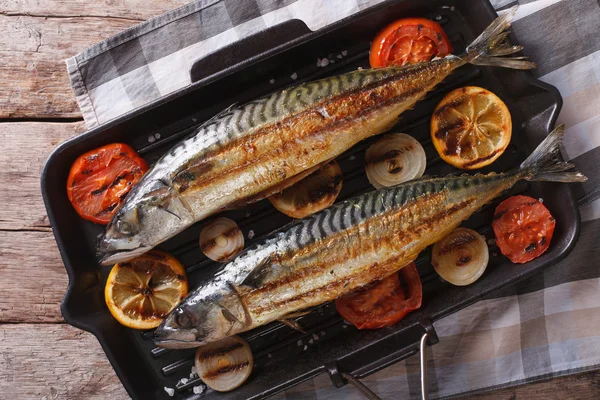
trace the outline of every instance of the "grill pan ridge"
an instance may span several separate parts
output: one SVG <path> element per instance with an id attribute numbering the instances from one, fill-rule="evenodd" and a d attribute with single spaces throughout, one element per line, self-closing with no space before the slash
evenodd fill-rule
<path id="1" fill-rule="evenodd" d="M 548 253 L 524 265 L 514 265 L 500 255 L 496 245 L 490 245 L 490 261 L 487 271 L 479 281 L 467 287 L 454 287 L 442 281 L 430 266 L 430 250 L 424 251 L 416 261 L 423 284 L 423 306 L 392 327 L 371 331 L 358 331 L 339 316 L 331 302 L 296 320 L 306 330 L 305 335 L 277 322 L 242 334 L 252 347 L 256 366 L 248 382 L 230 393 L 218 393 L 207 389 L 201 394 L 193 393 L 193 387 L 203 385 L 197 376 L 190 375 L 195 350 L 168 350 L 154 347 L 150 332 L 135 331 L 119 325 L 108 312 L 103 299 L 104 282 L 111 268 L 99 267 L 94 252 L 95 240 L 104 228 L 80 219 L 72 208 L 63 189 L 70 166 L 78 155 L 104 144 L 117 141 L 130 144 L 151 164 L 179 140 L 192 133 L 199 124 L 233 103 L 242 103 L 293 84 L 367 67 L 369 42 L 382 27 L 396 19 L 408 16 L 423 16 L 439 21 L 458 53 L 497 16 L 488 0 L 456 1 L 448 8 L 443 1 L 390 0 L 345 19 L 317 32 L 311 32 L 301 21 L 293 20 L 246 39 L 197 62 L 191 69 L 193 85 L 61 144 L 48 159 L 42 174 L 42 193 L 61 256 L 69 276 L 69 285 L 60 308 L 67 322 L 96 336 L 130 396 L 136 399 L 169 398 L 164 388 L 175 388 L 175 399 L 255 399 L 267 397 L 322 373 L 328 373 L 337 387 L 345 384 L 341 372 L 361 379 L 418 351 L 420 336 L 427 331 L 431 345 L 437 342 L 433 322 L 473 303 L 490 293 L 540 271 L 565 257 L 573 247 L 579 234 L 579 213 L 568 185 L 552 183 L 521 183 L 463 223 L 492 240 L 491 220 L 494 208 L 506 196 L 521 193 L 542 199 L 558 222 Z M 429 138 L 429 118 L 434 107 L 448 91 L 467 85 L 481 86 L 492 91 L 505 101 L 513 117 L 513 139 L 506 151 L 497 161 L 478 172 L 503 171 L 518 165 L 554 126 L 563 99 L 555 88 L 537 80 L 528 72 L 468 65 L 456 71 L 410 111 L 406 112 L 393 131 L 408 133 L 421 142 L 427 154 L 427 175 L 442 176 L 459 172 L 439 158 Z M 178 257 L 186 267 L 191 289 L 212 275 L 216 265 L 202 254 L 198 246 L 201 221 L 158 247 Z M 291 221 L 264 200 L 241 209 L 219 213 L 237 222 L 249 245 Z M 364 153 L 377 136 L 358 144 L 337 158 L 345 177 L 338 201 L 372 190 L 364 172 Z M 336 61 L 325 67 L 317 65 L 317 59 L 326 58 Z M 150 143 L 149 137 L 160 133 L 160 139 Z"/>

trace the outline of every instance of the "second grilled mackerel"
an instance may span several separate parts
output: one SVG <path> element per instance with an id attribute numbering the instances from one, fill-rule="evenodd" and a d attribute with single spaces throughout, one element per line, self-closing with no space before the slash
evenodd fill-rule
<path id="1" fill-rule="evenodd" d="M 519 51 L 521 47 L 505 45 L 503 31 L 509 26 L 514 9 L 494 21 L 469 47 L 464 54 L 407 66 L 357 71 L 300 85 L 223 112 L 202 126 L 194 136 L 179 143 L 159 160 L 129 194 L 107 228 L 98 245 L 98 251 L 103 257 L 103 265 L 129 259 L 145 252 L 196 222 L 222 210 L 262 199 L 298 181 L 363 139 L 387 130 L 397 122 L 400 115 L 421 99 L 455 69 L 468 63 L 522 69 L 533 68 L 533 63 L 517 58 L 502 57 Z"/>

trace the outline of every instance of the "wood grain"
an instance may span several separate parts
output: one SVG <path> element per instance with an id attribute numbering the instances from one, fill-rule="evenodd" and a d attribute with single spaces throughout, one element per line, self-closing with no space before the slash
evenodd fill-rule
<path id="1" fill-rule="evenodd" d="M 30 399 L 90 399 L 112 399 L 117 400 L 129 398 L 94 336 L 64 324 L 0 324 L 0 398 L 13 400 Z"/>
<path id="2" fill-rule="evenodd" d="M 81 132 L 85 129 L 82 122 L 70 123 L 55 123 L 21 122 L 19 123 L 0 123 L 0 142 L 2 146 L 0 153 L 0 183 L 0 204 L 3 204 L 0 216 L 0 230 L 11 230 L 38 229 L 50 231 L 49 226 L 41 196 L 40 185 L 40 174 L 47 157 L 56 146 L 63 141 Z"/>
<path id="3" fill-rule="evenodd" d="M 60 303 L 67 287 L 68 279 L 65 269 L 59 255 L 52 232 L 0 231 L 0 294 L 0 323 L 43 322 L 63 322 L 60 310 Z"/>
<path id="4" fill-rule="evenodd" d="M 144 20 L 184 4 L 187 0 L 120 0 L 83 1 L 79 0 L 61 1 L 58 7 L 54 1 L 24 0 L 0 0 L 0 84 L 0 119 L 13 118 L 80 118 L 81 115 L 69 83 L 64 60 L 77 54 L 90 45 L 103 40 Z"/>

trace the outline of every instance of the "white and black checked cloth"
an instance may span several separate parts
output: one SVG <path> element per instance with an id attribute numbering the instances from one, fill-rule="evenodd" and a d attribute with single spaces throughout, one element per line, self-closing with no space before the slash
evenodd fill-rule
<path id="1" fill-rule="evenodd" d="M 538 78 L 557 87 L 564 98 L 564 105 L 558 121 L 568 127 L 562 155 L 577 164 L 577 168 L 591 179 L 584 184 L 573 186 L 579 200 L 582 222 L 581 235 L 575 249 L 566 259 L 535 277 L 505 290 L 435 323 L 440 343 L 432 347 L 429 358 L 430 394 L 433 398 L 451 396 L 577 372 L 600 367 L 600 168 L 600 39 L 600 7 L 597 0 L 522 0 L 512 28 L 529 55 L 539 66 L 534 72 Z M 245 37 L 291 19 L 300 19 L 314 31 L 385 0 L 196 0 L 182 7 L 157 17 L 95 45 L 66 62 L 72 86 L 88 127 L 93 127 L 190 85 L 190 68 L 195 61 Z M 383 398 L 420 398 L 419 360 L 413 357 L 366 378 L 364 382 Z M 281 394 L 279 398 L 326 399 L 361 399 L 361 395 L 351 385 L 335 390 L 326 376 L 321 376 Z M 494 6 L 501 10 L 518 2 L 507 0 L 494 0 Z"/>

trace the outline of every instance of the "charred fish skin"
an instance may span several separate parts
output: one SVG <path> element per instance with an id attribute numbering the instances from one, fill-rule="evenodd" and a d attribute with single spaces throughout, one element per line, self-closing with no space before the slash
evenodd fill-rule
<path id="1" fill-rule="evenodd" d="M 167 347 L 193 347 L 257 327 L 282 318 L 291 313 L 329 301 L 376 280 L 382 279 L 415 259 L 420 251 L 446 234 L 481 206 L 523 177 L 520 173 L 445 178 L 426 179 L 388 189 L 376 191 L 345 201 L 291 226 L 288 230 L 278 232 L 261 243 L 253 246 L 222 269 L 213 280 L 204 283 L 178 306 L 156 332 L 158 344 Z M 190 320 L 196 321 L 199 325 L 181 325 Z M 184 338 L 193 336 L 191 343 Z"/>
<path id="2" fill-rule="evenodd" d="M 464 54 L 408 66 L 356 71 L 300 85 L 225 111 L 204 124 L 194 136 L 178 144 L 159 160 L 130 193 L 109 224 L 98 245 L 98 250 L 105 265 L 129 259 L 150 249 L 198 221 L 234 205 L 238 206 L 259 200 L 272 193 L 273 188 L 281 190 L 297 180 L 298 176 L 331 160 L 361 140 L 390 129 L 405 110 L 409 109 L 455 69 L 467 63 L 522 69 L 532 68 L 534 64 L 519 58 L 503 57 L 521 50 L 503 43 L 503 33 L 516 10 L 512 9 L 496 20 L 469 46 Z"/>
<path id="3" fill-rule="evenodd" d="M 192 224 L 232 205 L 238 206 L 259 200 L 272 193 L 272 188 L 282 189 L 294 183 L 300 175 L 331 160 L 363 139 L 387 130 L 397 122 L 401 113 L 412 106 L 456 68 L 465 62 L 455 56 L 428 63 L 375 70 L 359 70 L 338 76 L 304 84 L 249 103 L 242 107 L 229 110 L 200 128 L 194 136 L 177 145 L 163 156 L 142 179 L 128 197 L 109 225 L 98 247 L 99 253 L 126 252 L 104 258 L 103 265 L 125 260 L 147 250 L 178 233 Z M 139 227 L 134 237 L 118 230 L 118 220 L 126 220 Z M 145 221 L 152 220 L 153 229 L 149 229 L 136 218 L 131 218 L 127 213 L 146 215 Z M 173 209 L 172 204 L 180 204 L 179 210 L 183 209 L 183 215 Z M 151 218 L 150 206 L 158 209 Z M 156 185 L 163 187 L 156 196 Z"/>
<path id="4" fill-rule="evenodd" d="M 575 171 L 567 171 L 575 165 L 557 160 L 557 153 L 565 129 L 561 126 L 551 133 L 516 170 L 501 174 L 451 176 L 444 178 L 428 178 L 368 193 L 335 205 L 272 235 L 261 242 L 252 246 L 218 272 L 213 279 L 205 282 L 187 297 L 163 322 L 155 332 L 155 342 L 161 347 L 182 348 L 198 346 L 281 319 L 294 312 L 332 300 L 372 282 L 382 279 L 414 260 L 423 249 L 439 240 L 481 207 L 522 179 L 533 181 L 582 182 L 588 178 Z"/>

